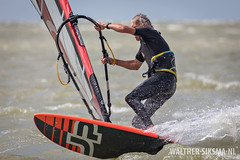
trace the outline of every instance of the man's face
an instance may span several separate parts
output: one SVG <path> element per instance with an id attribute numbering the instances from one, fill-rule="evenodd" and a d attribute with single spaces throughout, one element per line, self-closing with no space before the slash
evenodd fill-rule
<path id="1" fill-rule="evenodd" d="M 136 28 L 140 28 L 141 26 L 136 24 L 136 20 L 134 18 L 131 22 L 131 27 Z M 140 41 L 140 39 L 141 41 L 140 36 L 135 36 L 137 35 L 134 36 L 137 41 Z"/>

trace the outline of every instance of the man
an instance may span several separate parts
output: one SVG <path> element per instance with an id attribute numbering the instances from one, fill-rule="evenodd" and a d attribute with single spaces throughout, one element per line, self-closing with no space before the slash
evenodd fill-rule
<path id="1" fill-rule="evenodd" d="M 173 52 L 171 52 L 168 45 L 161 35 L 161 33 L 155 30 L 147 16 L 143 14 L 137 14 L 131 21 L 131 26 L 128 26 L 120 24 L 104 23 L 98 22 L 100 28 L 96 27 L 94 28 L 97 30 L 101 29 L 102 30 L 106 28 L 122 33 L 127 33 L 135 36 L 135 40 L 140 41 L 140 48 L 134 60 L 122 60 L 116 59 L 115 64 L 130 70 L 138 70 L 146 59 L 149 68 L 147 72 L 142 75 L 148 74 L 148 78 L 134 89 L 131 93 L 127 95 L 125 99 L 131 108 L 135 111 L 136 115 L 132 120 L 132 124 L 134 127 L 146 130 L 153 126 L 153 123 L 150 117 L 175 93 L 176 87 L 177 76 L 176 75 L 175 60 Z M 101 59 L 103 64 L 108 63 L 105 57 Z M 143 100 L 146 100 L 144 104 L 140 102 Z M 113 62 L 113 58 L 109 58 L 110 61 Z"/>

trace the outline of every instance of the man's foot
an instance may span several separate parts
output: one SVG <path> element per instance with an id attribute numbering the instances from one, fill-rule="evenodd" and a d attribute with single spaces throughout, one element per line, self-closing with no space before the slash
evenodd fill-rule
<path id="1" fill-rule="evenodd" d="M 155 125 L 150 125 L 146 127 L 146 131 L 147 130 L 153 127 Z"/>

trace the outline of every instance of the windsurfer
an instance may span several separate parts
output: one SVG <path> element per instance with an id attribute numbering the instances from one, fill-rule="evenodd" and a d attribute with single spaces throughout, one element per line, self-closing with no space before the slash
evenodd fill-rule
<path id="1" fill-rule="evenodd" d="M 135 88 L 131 93 L 127 95 L 125 99 L 129 106 L 135 111 L 136 115 L 132 121 L 132 125 L 136 128 L 147 129 L 153 126 L 153 121 L 152 123 L 151 117 L 168 99 L 172 97 L 175 92 L 176 88 L 177 74 L 176 76 L 175 58 L 173 53 L 170 49 L 167 43 L 161 35 L 161 33 L 154 29 L 150 21 L 146 15 L 140 13 L 135 16 L 131 21 L 131 26 L 128 26 L 120 24 L 105 23 L 97 22 L 101 28 L 95 27 L 96 30 L 111 29 L 117 32 L 123 33 L 127 33 L 135 36 L 135 40 L 140 41 L 140 47 L 138 51 L 134 60 L 125 60 L 115 59 L 115 64 L 130 70 L 138 70 L 142 65 L 145 60 L 146 60 L 149 70 L 144 74 L 148 74 L 148 78 Z M 105 57 L 101 59 L 103 64 L 108 63 Z M 109 58 L 110 61 L 113 62 L 113 58 Z M 144 104 L 140 101 L 146 100 Z"/>

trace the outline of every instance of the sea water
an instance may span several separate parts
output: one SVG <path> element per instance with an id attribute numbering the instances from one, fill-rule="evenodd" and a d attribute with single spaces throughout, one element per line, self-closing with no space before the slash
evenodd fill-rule
<path id="1" fill-rule="evenodd" d="M 152 117 L 155 126 L 149 130 L 160 135 L 177 143 L 166 145 L 157 155 L 150 155 L 143 153 L 129 153 L 116 158 L 123 160 L 131 159 L 135 160 L 180 159 L 240 159 L 240 76 L 239 72 L 240 64 L 240 22 L 234 22 L 202 21 L 200 22 L 155 22 L 154 27 L 161 32 L 175 54 L 178 78 L 176 94 L 164 104 Z M 0 30 L 0 135 L 0 159 L 87 159 L 95 159 L 78 154 L 58 146 L 47 139 L 36 128 L 33 121 L 33 114 L 38 113 L 54 113 L 91 118 L 72 83 L 67 86 L 62 86 L 58 81 L 56 70 L 57 49 L 51 36 L 43 23 L 0 23 Z M 144 63 L 139 71 L 131 71 L 115 66 L 109 66 L 109 80 L 111 92 L 112 110 L 111 122 L 122 125 L 131 126 L 131 120 L 135 114 L 129 106 L 124 101 L 125 96 L 145 79 L 140 75 L 148 69 Z M 87 23 L 80 23 L 79 27 L 84 39 L 86 47 L 105 99 L 106 94 L 103 65 L 100 60 L 102 56 L 98 33 L 94 30 L 92 25 Z M 114 52 L 116 58 L 126 60 L 134 59 L 140 45 L 131 35 L 117 33 L 110 30 L 104 30 L 103 33 Z M 59 68 L 61 77 L 63 81 L 67 80 L 60 61 Z"/>

